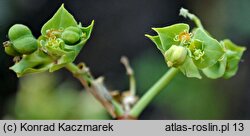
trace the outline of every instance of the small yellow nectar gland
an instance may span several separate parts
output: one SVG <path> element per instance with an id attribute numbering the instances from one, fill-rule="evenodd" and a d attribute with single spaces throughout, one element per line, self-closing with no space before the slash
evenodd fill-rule
<path id="1" fill-rule="evenodd" d="M 191 33 L 188 33 L 187 31 L 183 31 L 185 32 L 180 33 L 178 37 L 180 41 L 185 41 L 183 40 L 187 41 L 190 41 L 191 37 Z"/>

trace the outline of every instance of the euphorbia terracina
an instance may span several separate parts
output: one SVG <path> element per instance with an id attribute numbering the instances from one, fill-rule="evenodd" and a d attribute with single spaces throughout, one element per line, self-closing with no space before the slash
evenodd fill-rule
<path id="1" fill-rule="evenodd" d="M 15 63 L 10 69 L 14 71 L 18 77 L 31 73 L 43 72 L 48 70 L 52 72 L 62 68 L 66 68 L 80 81 L 87 91 L 94 95 L 96 99 L 100 101 L 113 118 L 128 119 L 134 119 L 138 117 L 143 110 L 160 91 L 167 86 L 172 79 L 177 74 L 179 70 L 188 77 L 195 77 L 201 79 L 200 71 L 209 78 L 221 78 L 219 77 L 229 78 L 235 75 L 245 47 L 238 46 L 229 40 L 227 39 L 220 41 L 213 38 L 203 27 L 198 17 L 190 13 L 185 9 L 180 9 L 180 15 L 188 18 L 194 21 L 197 26 L 191 30 L 188 24 L 180 23 L 165 27 L 152 29 L 158 34 L 155 36 L 145 35 L 154 42 L 165 58 L 166 64 L 171 69 L 158 80 L 138 101 L 135 95 L 135 81 L 133 71 L 130 67 L 128 62 L 124 57 L 122 60 L 130 77 L 130 88 L 126 95 L 118 94 L 116 96 L 122 95 L 118 100 L 111 95 L 103 83 L 103 78 L 94 79 L 89 70 L 83 63 L 76 65 L 73 62 L 86 42 L 90 37 L 94 22 L 93 22 L 87 27 L 83 27 L 81 23 L 77 23 L 73 16 L 62 5 L 52 18 L 46 23 L 44 25 L 41 30 L 41 36 L 37 39 L 33 36 L 31 31 L 27 26 L 20 24 L 13 25 L 8 32 L 9 41 L 4 42 L 5 52 L 9 55 L 14 57 Z"/>

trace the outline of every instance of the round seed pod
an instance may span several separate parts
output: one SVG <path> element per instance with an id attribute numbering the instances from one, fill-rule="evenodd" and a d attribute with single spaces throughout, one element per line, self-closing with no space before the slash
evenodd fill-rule
<path id="1" fill-rule="evenodd" d="M 38 46 L 37 41 L 32 34 L 31 30 L 26 26 L 21 24 L 15 24 L 9 29 L 8 36 L 12 45 L 12 46 L 15 50 L 17 52 L 21 54 L 30 54 L 37 50 Z"/>
<path id="2" fill-rule="evenodd" d="M 12 42 L 13 44 L 14 49 L 20 53 L 23 54 L 30 54 L 37 50 L 38 46 L 37 40 L 33 37 L 22 37 L 24 38 L 20 38 Z"/>
<path id="3" fill-rule="evenodd" d="M 81 32 L 80 28 L 71 26 L 71 27 L 66 28 L 63 32 L 61 36 L 61 37 L 64 41 L 65 43 L 71 45 L 76 43 L 80 40 L 80 36 L 82 31 Z"/>
<path id="4" fill-rule="evenodd" d="M 8 36 L 11 42 L 12 41 L 13 41 L 23 36 L 32 35 L 31 31 L 30 30 L 27 26 L 20 24 L 16 24 L 14 25 L 10 28 L 8 32 Z"/>

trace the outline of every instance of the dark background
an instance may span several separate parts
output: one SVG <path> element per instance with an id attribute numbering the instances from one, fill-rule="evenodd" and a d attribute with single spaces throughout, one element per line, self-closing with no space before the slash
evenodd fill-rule
<path id="1" fill-rule="evenodd" d="M 167 69 L 163 59 L 153 43 L 144 36 L 145 33 L 154 34 L 150 27 L 162 27 L 176 23 L 183 22 L 193 25 L 190 21 L 178 16 L 180 7 L 187 8 L 201 18 L 206 29 L 218 39 L 231 38 L 235 43 L 249 47 L 250 21 L 250 0 L 141 0 L 85 0 L 38 0 L 0 0 L 0 42 L 7 40 L 6 35 L 9 27 L 16 23 L 21 23 L 30 27 L 36 37 L 40 36 L 40 30 L 43 24 L 52 16 L 62 3 L 65 3 L 65 7 L 72 13 L 77 20 L 85 25 L 89 25 L 95 19 L 95 24 L 92 36 L 75 62 L 83 61 L 90 67 L 93 74 L 97 77 L 102 75 L 106 77 L 106 83 L 109 89 L 127 90 L 128 83 L 124 68 L 119 62 L 121 56 L 125 55 L 129 57 L 135 70 L 136 78 L 138 81 L 138 93 L 141 94 L 155 82 Z M 247 50 L 244 55 L 237 75 L 229 80 L 220 79 L 216 80 L 210 80 L 205 78 L 202 80 L 192 79 L 188 79 L 179 74 L 169 87 L 162 93 L 155 100 L 145 111 L 142 115 L 140 119 L 250 119 L 250 91 L 248 86 L 250 79 L 250 66 L 249 51 Z M 6 115 L 11 114 L 9 104 L 10 99 L 15 99 L 16 93 L 18 89 L 18 79 L 14 73 L 7 68 L 13 64 L 12 59 L 4 53 L 4 48 L 0 48 L 0 118 L 4 118 Z M 77 82 L 66 70 L 60 70 L 52 74 L 55 76 L 60 76 L 59 82 L 70 80 Z M 75 83 L 78 89 L 81 88 L 80 84 Z"/>

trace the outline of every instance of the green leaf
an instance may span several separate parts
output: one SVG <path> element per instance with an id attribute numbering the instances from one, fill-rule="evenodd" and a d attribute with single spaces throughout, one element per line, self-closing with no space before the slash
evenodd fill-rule
<path id="1" fill-rule="evenodd" d="M 84 28 L 80 22 L 79 27 L 81 28 L 82 32 L 86 33 L 86 39 L 89 39 L 91 35 L 92 31 L 95 21 L 93 20 L 89 26 L 85 27 Z"/>
<path id="2" fill-rule="evenodd" d="M 184 64 L 179 67 L 183 74 L 187 76 L 188 77 L 195 77 L 200 79 L 202 78 L 197 68 L 193 62 L 191 58 L 192 57 L 187 56 L 185 61 Z"/>
<path id="3" fill-rule="evenodd" d="M 222 60 L 217 62 L 217 63 L 212 66 L 208 67 L 209 68 L 202 69 L 203 73 L 209 78 L 214 79 L 219 78 L 223 76 L 225 72 L 227 60 L 227 58 L 225 55 Z"/>
<path id="4" fill-rule="evenodd" d="M 164 52 L 173 45 L 179 45 L 180 43 L 181 42 L 177 41 L 174 40 L 176 36 L 180 34 L 182 32 L 187 31 L 188 33 L 189 29 L 189 25 L 182 23 L 178 23 L 180 24 L 177 24 L 161 28 L 153 28 L 154 32 L 155 30 L 159 36 L 162 46 L 162 48 Z M 159 46 L 161 45 L 156 45 Z"/>
<path id="5" fill-rule="evenodd" d="M 229 78 L 235 75 L 238 69 L 238 65 L 240 61 L 244 51 L 247 49 L 244 47 L 239 46 L 230 41 L 231 40 L 225 39 L 227 40 L 223 40 L 222 42 L 224 45 L 226 49 L 226 54 L 227 58 L 226 69 L 224 76 L 223 74 L 224 78 Z"/>
<path id="6" fill-rule="evenodd" d="M 163 50 L 162 44 L 160 40 L 159 36 L 154 36 L 148 35 L 146 34 L 145 36 L 152 40 L 157 46 L 158 49 L 163 53 L 164 53 L 164 48 Z"/>
<path id="7" fill-rule="evenodd" d="M 196 39 L 202 42 L 203 46 L 204 54 L 201 59 L 195 60 L 194 58 L 193 60 L 196 66 L 200 69 L 201 69 L 212 66 L 213 65 L 224 55 L 224 51 L 222 47 L 218 41 L 208 35 L 203 29 L 199 28 L 195 31 L 193 39 Z"/>
<path id="8" fill-rule="evenodd" d="M 51 19 L 46 23 L 44 25 L 41 30 L 42 35 L 45 35 L 47 30 L 52 29 L 64 29 L 70 26 L 77 26 L 77 23 L 73 16 L 64 8 L 64 4 L 61 5 L 61 6 Z"/>
<path id="9" fill-rule="evenodd" d="M 11 67 L 9 68 L 12 70 L 16 73 L 18 77 L 20 77 L 26 74 L 33 73 L 37 73 L 46 71 L 50 68 L 53 63 L 53 60 L 47 56 L 48 55 L 44 53 L 40 50 L 37 50 L 37 51 L 31 54 L 24 57 L 17 63 Z"/>

